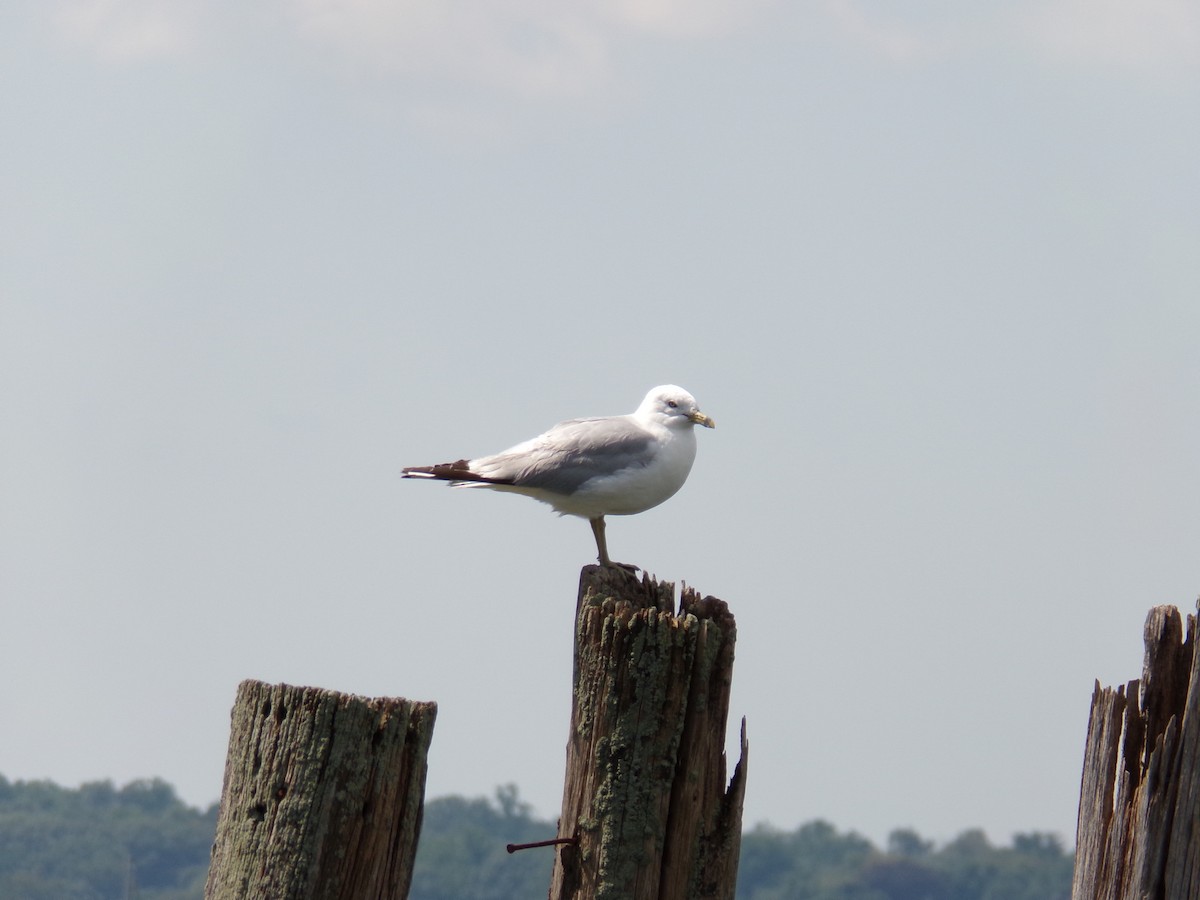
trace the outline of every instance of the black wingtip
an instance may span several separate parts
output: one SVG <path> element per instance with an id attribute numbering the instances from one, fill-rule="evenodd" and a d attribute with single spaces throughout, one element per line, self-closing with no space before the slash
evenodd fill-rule
<path id="1" fill-rule="evenodd" d="M 429 466 L 404 467 L 401 471 L 401 478 L 420 478 L 440 480 L 454 482 L 474 482 L 488 484 L 503 484 L 509 482 L 482 476 L 470 470 L 468 460 L 463 459 L 452 463 L 446 463 Z"/>

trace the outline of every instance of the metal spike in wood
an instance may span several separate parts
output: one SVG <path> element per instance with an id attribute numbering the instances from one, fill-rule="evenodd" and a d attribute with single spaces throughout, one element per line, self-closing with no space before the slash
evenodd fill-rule
<path id="1" fill-rule="evenodd" d="M 1187 617 L 1186 637 L 1179 609 L 1160 605 L 1149 612 L 1144 632 L 1146 650 L 1142 678 L 1115 689 L 1094 687 L 1081 786 L 1072 900 L 1195 900 L 1200 897 L 1200 645 L 1195 614 Z"/>
<path id="2" fill-rule="evenodd" d="M 358 900 L 402 900 L 408 893 L 422 813 L 427 756 L 437 705 L 398 698 L 366 698 L 319 689 L 266 684 L 249 680 L 238 685 L 219 815 L 205 895 L 208 900 L 298 900 L 302 898 Z"/>
<path id="3" fill-rule="evenodd" d="M 683 586 L 679 613 L 674 612 L 674 585 L 632 575 L 613 567 L 587 566 L 581 574 L 577 611 L 573 701 L 559 837 L 577 838 L 575 843 L 558 847 L 549 900 L 691 900 L 734 897 L 748 750 L 744 719 L 741 732 L 740 759 L 727 785 L 724 749 L 736 632 L 734 619 L 725 603 Z"/>

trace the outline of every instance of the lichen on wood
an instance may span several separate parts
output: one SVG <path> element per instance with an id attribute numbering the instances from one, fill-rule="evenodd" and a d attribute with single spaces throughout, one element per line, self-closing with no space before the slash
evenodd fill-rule
<path id="1" fill-rule="evenodd" d="M 1072 897 L 1076 900 L 1169 900 L 1200 897 L 1200 643 L 1197 639 L 1197 616 L 1187 616 L 1186 633 L 1178 608 L 1160 605 L 1149 612 L 1144 631 L 1145 655 L 1142 678 L 1116 688 L 1094 688 L 1081 783 Z"/>
<path id="2" fill-rule="evenodd" d="M 737 868 L 747 748 L 743 721 L 741 760 L 727 786 L 724 748 L 736 626 L 726 604 L 685 587 L 676 613 L 674 585 L 636 577 L 612 567 L 589 566 L 582 571 L 577 609 L 573 704 L 560 835 L 577 838 L 577 845 L 559 848 L 551 890 L 551 900 L 578 898 L 621 900 L 732 897 Z"/>
<path id="3" fill-rule="evenodd" d="M 396 698 L 366 698 L 318 689 L 245 681 L 239 686 L 234 707 L 219 818 L 205 896 L 211 900 L 258 898 L 265 900 L 357 898 L 400 900 L 407 895 L 422 812 L 427 755 L 437 705 Z"/>

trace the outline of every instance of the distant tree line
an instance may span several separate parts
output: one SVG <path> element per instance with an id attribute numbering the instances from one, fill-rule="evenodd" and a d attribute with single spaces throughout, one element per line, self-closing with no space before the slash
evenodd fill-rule
<path id="1" fill-rule="evenodd" d="M 884 852 L 854 833 L 841 834 L 824 821 L 812 821 L 788 833 L 760 826 L 744 834 L 738 876 L 737 900 L 1069 900 L 1074 859 L 1056 836 L 1039 833 L 1017 835 L 1009 847 L 994 847 L 980 829 L 967 830 L 940 849 L 908 828 L 891 832 Z"/>
<path id="2" fill-rule="evenodd" d="M 137 781 L 118 789 L 106 780 L 70 790 L 47 782 L 9 782 L 0 775 L 0 898 L 7 900 L 201 900 L 217 814 L 216 805 L 202 811 L 183 804 L 169 784 L 159 780 Z M 840 833 L 830 824 L 815 820 L 788 832 L 759 825 L 743 835 L 737 900 L 1064 900 L 1070 896 L 1072 858 L 1056 836 L 1037 833 L 1018 835 L 1007 848 L 991 845 L 982 831 L 970 829 L 940 848 L 910 829 L 893 831 L 884 850 L 855 833 Z M 538 848 L 507 854 L 506 844 L 532 842 L 555 836 L 555 823 L 536 819 L 513 786 L 505 786 L 491 799 L 440 798 L 427 802 L 410 900 L 535 900 L 546 895 L 555 850 Z"/>
<path id="3" fill-rule="evenodd" d="M 170 785 L 160 780 L 136 781 L 118 789 L 109 781 L 86 784 L 77 789 L 67 789 L 45 781 L 12 783 L 0 775 L 0 897 L 9 900 L 196 900 L 202 896 L 217 816 L 216 805 L 203 812 L 184 805 Z"/>

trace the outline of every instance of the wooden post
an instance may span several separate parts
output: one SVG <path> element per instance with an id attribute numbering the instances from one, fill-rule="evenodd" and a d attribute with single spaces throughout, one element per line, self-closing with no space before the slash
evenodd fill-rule
<path id="1" fill-rule="evenodd" d="M 427 754 L 437 705 L 396 698 L 365 698 L 317 689 L 247 681 L 238 686 L 219 816 L 205 895 L 208 900 L 300 900 L 307 897 L 317 900 L 402 900 L 407 896 L 423 807 Z"/>
<path id="2" fill-rule="evenodd" d="M 1187 616 L 1186 637 L 1179 610 L 1161 605 L 1150 611 L 1144 630 L 1146 652 L 1142 678 L 1115 689 L 1094 687 L 1081 787 L 1072 898 L 1076 900 L 1193 900 L 1200 897 L 1200 645 L 1197 639 L 1197 616 Z"/>
<path id="3" fill-rule="evenodd" d="M 684 587 L 678 615 L 674 614 L 674 585 L 632 575 L 611 567 L 587 566 L 581 574 L 577 612 L 573 702 L 559 837 L 574 840 L 558 847 L 549 900 L 692 900 L 734 897 L 746 773 L 747 743 L 743 719 L 740 760 L 727 786 L 724 746 L 736 627 L 726 603 Z"/>

